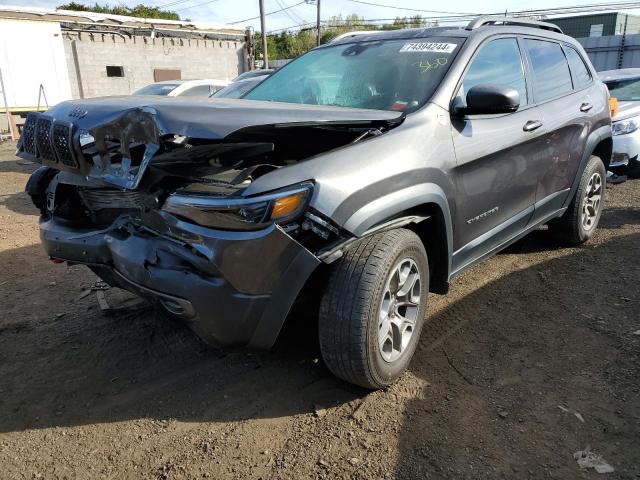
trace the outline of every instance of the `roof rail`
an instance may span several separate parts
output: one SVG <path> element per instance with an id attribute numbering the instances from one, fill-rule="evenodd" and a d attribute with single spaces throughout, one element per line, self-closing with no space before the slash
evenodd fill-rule
<path id="1" fill-rule="evenodd" d="M 466 27 L 465 30 L 474 30 L 480 27 L 490 25 L 495 25 L 499 24 L 506 25 L 523 26 L 537 28 L 551 31 L 562 34 L 561 28 L 554 24 L 547 22 L 543 22 L 529 19 L 503 16 L 481 16 L 471 21 Z"/>

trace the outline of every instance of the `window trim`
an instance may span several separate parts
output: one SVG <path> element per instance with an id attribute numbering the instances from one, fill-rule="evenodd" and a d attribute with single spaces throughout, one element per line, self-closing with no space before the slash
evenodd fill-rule
<path id="1" fill-rule="evenodd" d="M 465 77 L 471 65 L 483 47 L 492 41 L 503 39 L 515 39 L 519 50 L 522 70 L 525 83 L 525 87 L 527 94 L 527 104 L 518 108 L 517 112 L 494 114 L 470 115 L 465 114 L 463 118 L 475 118 L 479 116 L 482 118 L 496 118 L 508 115 L 512 115 L 529 109 L 535 106 L 533 100 L 532 91 L 527 71 L 527 58 L 518 34 L 510 33 L 492 35 L 482 40 L 476 48 L 467 63 L 462 73 L 458 79 L 449 103 L 449 110 L 450 114 L 453 112 L 455 100 L 457 97 Z"/>
<path id="2" fill-rule="evenodd" d="M 573 90 L 574 92 L 578 92 L 589 88 L 593 85 L 594 81 L 594 75 L 588 65 L 579 51 L 573 46 L 567 43 L 561 43 L 561 47 L 563 48 L 564 52 L 569 68 L 572 80 Z M 589 74 L 590 78 L 588 82 L 583 87 L 577 88 L 575 84 L 574 78 L 575 74 L 570 62 L 569 62 L 567 53 L 567 49 L 571 49 L 575 52 Z"/>
<path id="3" fill-rule="evenodd" d="M 531 81 L 533 92 L 534 105 L 536 106 L 545 104 L 549 102 L 554 101 L 572 94 L 577 91 L 574 87 L 572 74 L 568 59 L 564 50 L 563 42 L 552 39 L 530 35 L 523 35 L 521 36 L 523 43 L 524 53 L 527 59 L 527 65 L 532 81 Z M 560 48 L 567 65 L 571 82 L 571 88 L 569 91 L 553 97 L 540 101 L 536 98 L 535 91 L 535 85 L 533 67 L 529 53 L 523 41 L 527 39 L 548 42 L 557 44 Z"/>

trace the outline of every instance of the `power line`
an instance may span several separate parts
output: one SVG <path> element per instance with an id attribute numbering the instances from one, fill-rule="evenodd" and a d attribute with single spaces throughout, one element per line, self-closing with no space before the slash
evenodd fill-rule
<path id="1" fill-rule="evenodd" d="M 314 27 L 315 27 L 315 23 L 309 22 L 308 22 L 304 24 L 298 24 L 287 27 L 275 29 L 273 30 L 267 31 L 268 34 L 276 33 L 294 29 L 298 26 L 300 31 L 308 28 L 310 29 Z"/>
<path id="2" fill-rule="evenodd" d="M 547 9 L 539 9 L 525 10 L 509 12 L 510 16 L 553 16 L 579 13 L 598 12 L 614 10 L 630 10 L 640 8 L 640 1 L 628 2 L 619 2 L 599 3 L 576 6 L 558 7 Z M 504 12 L 499 12 L 495 13 L 484 13 L 455 14 L 444 16 L 426 16 L 422 18 L 429 22 L 450 23 L 459 23 L 472 20 L 480 15 L 485 15 L 504 16 Z M 397 18 L 376 18 L 374 19 L 358 19 L 358 24 L 348 19 L 343 19 L 344 27 L 360 27 L 375 26 L 375 22 L 393 22 Z M 303 30 L 312 26 L 315 24 L 309 23 L 301 25 L 293 25 L 283 28 L 275 29 L 266 33 L 273 33 L 295 29 Z M 339 21 L 334 18 L 329 20 L 322 20 L 323 24 Z"/>
<path id="3" fill-rule="evenodd" d="M 300 5 L 306 3 L 305 1 L 301 1 L 301 2 L 295 4 L 281 9 L 266 13 L 265 16 L 266 16 L 281 12 Z M 227 24 L 232 25 L 249 21 L 254 20 L 260 18 L 260 16 L 256 16 L 258 17 L 253 17 L 240 20 L 232 22 L 227 22 Z M 215 0 L 209 0 L 212 1 L 217 1 Z"/>
<path id="4" fill-rule="evenodd" d="M 467 12 L 451 12 L 421 9 L 400 7 L 396 6 L 380 4 L 361 0 L 348 0 L 352 2 L 374 6 L 375 6 L 400 10 L 410 11 L 431 13 L 442 14 L 448 14 L 471 15 L 476 15 L 478 14 Z"/>
<path id="5" fill-rule="evenodd" d="M 283 11 L 292 21 L 300 24 L 305 23 L 305 20 L 298 16 L 293 10 L 289 11 L 292 7 L 291 7 L 284 2 L 284 0 L 276 0 L 276 2 L 283 10 Z M 293 17 L 295 16 L 296 18 Z"/>
<path id="6" fill-rule="evenodd" d="M 194 5 L 189 6 L 174 10 L 176 12 L 177 12 L 194 8 L 208 4 L 218 1 L 220 0 L 207 0 L 207 1 Z"/>
<path id="7" fill-rule="evenodd" d="M 179 4 L 191 1 L 193 0 L 175 0 L 173 1 L 168 3 L 157 7 L 159 9 L 163 9 Z"/>

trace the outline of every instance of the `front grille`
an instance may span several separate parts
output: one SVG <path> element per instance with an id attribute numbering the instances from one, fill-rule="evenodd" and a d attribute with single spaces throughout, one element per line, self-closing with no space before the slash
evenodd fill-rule
<path id="1" fill-rule="evenodd" d="M 35 132 L 36 127 L 37 115 L 33 113 L 29 113 L 27 117 L 21 133 L 22 147 L 23 151 L 29 155 L 35 157 L 36 155 Z"/>
<path id="2" fill-rule="evenodd" d="M 79 194 L 89 209 L 93 211 L 108 209 L 142 209 L 143 205 L 143 201 L 138 191 L 130 191 L 114 189 L 100 188 L 102 189 L 83 189 L 79 190 Z"/>
<path id="3" fill-rule="evenodd" d="M 49 119 L 42 116 L 37 119 L 35 135 L 38 155 L 41 159 L 51 162 L 56 162 L 55 155 L 51 143 L 51 127 L 52 121 Z"/>
<path id="4" fill-rule="evenodd" d="M 71 127 L 72 126 L 60 123 L 55 123 L 53 128 L 52 137 L 52 145 L 58 160 L 65 165 L 72 167 L 77 167 L 77 163 L 73 154 L 72 147 Z"/>

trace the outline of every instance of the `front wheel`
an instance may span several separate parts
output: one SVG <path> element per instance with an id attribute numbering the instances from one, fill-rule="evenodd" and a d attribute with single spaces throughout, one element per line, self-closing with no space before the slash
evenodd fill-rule
<path id="1" fill-rule="evenodd" d="M 383 388 L 394 382 L 406 369 L 414 353 L 425 316 L 429 282 L 429 271 L 427 255 L 420 238 L 410 230 L 397 229 L 367 237 L 350 246 L 343 257 L 334 265 L 320 306 L 319 334 L 322 356 L 328 368 L 337 376 L 352 383 L 371 389 Z"/>
<path id="2" fill-rule="evenodd" d="M 596 156 L 591 156 L 585 168 L 574 196 L 565 214 L 559 219 L 549 224 L 550 229 L 560 241 L 569 245 L 578 245 L 587 241 L 593 234 L 599 222 L 603 210 L 606 179 L 606 172 L 602 160 Z"/>

